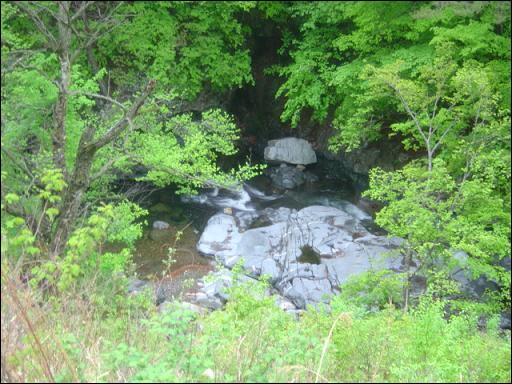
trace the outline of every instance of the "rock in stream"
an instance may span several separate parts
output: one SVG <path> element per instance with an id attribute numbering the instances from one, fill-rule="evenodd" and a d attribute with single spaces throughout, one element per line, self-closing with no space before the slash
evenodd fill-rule
<path id="1" fill-rule="evenodd" d="M 309 206 L 298 211 L 282 207 L 278 209 L 267 208 L 260 213 L 270 225 L 249 229 L 240 228 L 235 216 L 217 214 L 211 218 L 202 234 L 197 247 L 202 254 L 213 257 L 227 268 L 231 268 L 243 259 L 245 269 L 249 275 L 257 277 L 263 274 L 269 274 L 275 288 L 299 308 L 303 309 L 307 305 L 328 302 L 331 295 L 339 291 L 339 285 L 353 275 L 370 270 L 386 269 L 401 270 L 401 257 L 393 252 L 399 244 L 400 240 L 374 235 L 368 232 L 361 223 L 360 218 L 365 217 L 358 208 L 347 202 L 344 210 L 326 206 Z M 304 262 L 303 255 L 307 249 L 319 256 L 316 262 Z"/>

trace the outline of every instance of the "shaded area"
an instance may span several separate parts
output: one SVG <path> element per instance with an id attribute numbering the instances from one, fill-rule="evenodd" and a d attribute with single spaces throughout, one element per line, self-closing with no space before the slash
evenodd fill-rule
<path id="1" fill-rule="evenodd" d="M 313 249 L 310 245 L 305 245 L 301 247 L 301 255 L 296 259 L 299 263 L 320 264 L 321 262 L 320 258 L 320 254 Z"/>

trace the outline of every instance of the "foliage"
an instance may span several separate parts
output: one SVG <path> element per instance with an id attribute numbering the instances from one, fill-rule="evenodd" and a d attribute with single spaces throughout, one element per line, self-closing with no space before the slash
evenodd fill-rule
<path id="1" fill-rule="evenodd" d="M 450 175 L 444 162 L 440 159 L 436 159 L 431 173 L 420 165 L 410 164 L 402 170 L 393 172 L 385 172 L 377 168 L 371 171 L 370 188 L 365 195 L 388 204 L 377 215 L 376 222 L 395 236 L 399 236 L 405 239 L 402 248 L 410 255 L 419 260 L 423 273 L 443 267 L 451 269 L 460 262 L 453 257 L 454 250 L 464 250 L 470 257 L 462 267 L 469 268 L 474 278 L 484 274 L 489 278 L 501 283 L 505 293 L 510 290 L 508 274 L 499 264 L 499 260 L 510 256 L 510 215 L 504 209 L 505 202 L 492 188 L 489 184 L 482 180 L 467 180 L 459 185 Z"/>
<path id="2" fill-rule="evenodd" d="M 58 205 L 61 199 L 60 194 L 66 186 L 62 173 L 58 170 L 50 168 L 51 169 L 35 170 L 40 173 L 41 184 L 34 189 L 38 192 L 33 196 L 28 197 L 27 194 L 20 195 L 15 192 L 9 192 L 4 195 L 2 199 L 1 216 L 2 214 L 2 244 L 12 257 L 16 258 L 20 266 L 26 256 L 33 257 L 40 254 L 41 250 L 36 243 L 36 239 L 40 231 L 43 221 L 47 225 L 51 226 L 59 212 Z M 34 215 L 29 222 L 30 228 L 22 218 L 8 213 L 6 207 L 11 204 L 22 204 L 25 208 L 34 207 Z M 7 178 L 7 172 L 2 172 L 2 179 Z"/>
<path id="3" fill-rule="evenodd" d="M 256 175 L 260 168 L 242 164 L 237 171 L 221 169 L 217 163 L 219 156 L 229 156 L 237 153 L 234 143 L 239 137 L 239 131 L 231 117 L 219 110 L 204 111 L 200 121 L 175 109 L 176 103 L 197 98 L 201 92 L 211 89 L 220 91 L 252 81 L 248 51 L 243 46 L 245 32 L 237 17 L 254 7 L 255 3 L 237 2 L 228 4 L 163 2 L 157 3 L 49 3 L 45 5 L 13 2 L 6 5 L 2 12 L 2 30 L 6 37 L 2 42 L 2 107 L 2 170 L 6 172 L 7 192 L 25 196 L 15 203 L 10 203 L 8 208 L 26 221 L 44 211 L 49 217 L 34 235 L 56 256 L 65 249 L 73 229 L 86 221 L 87 205 L 120 199 L 112 190 L 120 174 L 129 175 L 135 166 L 145 165 L 149 172 L 143 179 L 160 187 L 177 183 L 183 192 L 190 193 L 205 185 L 220 185 L 234 188 L 241 180 Z M 45 196 L 33 193 L 37 186 L 47 184 L 39 170 L 52 169 L 60 173 L 66 186 L 53 201 L 44 202 Z M 132 237 L 128 242 L 131 248 L 136 234 L 120 233 L 116 236 Z M 65 12 L 71 22 L 62 23 Z"/>
<path id="4" fill-rule="evenodd" d="M 379 271 L 372 271 L 366 272 L 353 276 L 341 286 L 341 297 L 348 302 L 354 302 L 360 307 L 364 307 L 372 310 L 381 309 L 388 305 L 393 305 L 400 306 L 403 301 L 402 289 L 404 284 L 404 276 L 389 270 L 383 270 Z"/>
<path id="5" fill-rule="evenodd" d="M 132 250 L 136 240 L 142 237 L 143 224 L 144 225 L 148 223 L 146 221 L 135 223 L 138 219 L 148 214 L 148 211 L 139 207 L 138 205 L 128 201 L 124 201 L 117 204 L 113 207 L 113 214 L 112 212 L 113 220 L 109 225 L 106 232 L 106 239 L 113 242 L 118 241 L 122 242 L 127 245 Z"/>
<path id="6" fill-rule="evenodd" d="M 400 2 L 396 3 L 376 2 L 367 3 L 323 2 L 312 4 L 297 2 L 287 11 L 297 24 L 296 28 L 285 26 L 286 30 L 282 53 L 289 56 L 290 62 L 273 69 L 285 79 L 276 96 L 284 96 L 286 101 L 282 119 L 291 122 L 292 126 L 298 126 L 303 110 L 311 110 L 313 119 L 320 121 L 330 120 L 334 112 L 333 124 L 340 133 L 332 141 L 337 149 L 341 145 L 350 149 L 369 140 L 376 140 L 396 118 L 400 105 L 374 89 L 361 74 L 368 63 L 377 67 L 392 65 L 400 62 L 413 80 L 419 77 L 418 69 L 429 66 L 438 59 L 437 48 L 450 46 L 450 53 L 459 66 L 477 60 L 493 79 L 493 91 L 499 95 L 501 109 L 510 109 L 510 31 L 510 8 L 500 2 L 476 3 L 475 7 L 468 3 L 416 2 Z M 437 76 L 448 76 L 449 72 L 437 71 Z"/>
<path id="7" fill-rule="evenodd" d="M 58 306 L 48 312 L 35 329 L 35 337 L 43 342 L 44 350 L 52 357 L 49 362 L 57 377 L 74 381 L 171 382 L 237 381 L 242 382 L 307 382 L 322 381 L 379 382 L 452 381 L 473 382 L 497 382 L 510 380 L 510 335 L 498 336 L 495 319 L 489 320 L 487 332 L 477 332 L 475 316 L 462 314 L 446 320 L 443 313 L 444 302 L 427 296 L 414 311 L 407 313 L 390 308 L 370 313 L 339 296 L 333 298 L 332 313 L 309 311 L 297 320 L 276 306 L 272 296 L 261 297 L 265 285 L 241 284 L 233 287 L 228 305 L 223 309 L 200 317 L 176 302 L 161 313 L 152 312 L 140 302 L 141 296 L 125 296 L 123 300 L 93 301 L 86 305 Z M 45 371 L 37 357 L 39 352 L 33 335 L 25 339 L 25 348 L 11 355 L 8 363 L 17 368 L 27 382 L 44 376 Z M 30 315 L 36 315 L 36 306 L 28 311 Z M 3 328 L 15 322 L 2 322 Z M 90 316 L 100 311 L 102 317 Z M 323 364 L 319 369 L 323 350 Z M 2 298 L 13 297 L 3 293 Z M 120 295 L 112 291 L 113 298 Z"/>
<path id="8" fill-rule="evenodd" d="M 142 224 L 134 222 L 140 217 L 148 213 L 135 204 L 128 202 L 121 202 L 115 206 L 111 205 L 106 205 L 98 208 L 97 213 L 91 215 L 84 226 L 75 230 L 72 234 L 68 243 L 68 248 L 66 253 L 63 257 L 59 256 L 54 260 L 45 261 L 30 270 L 33 275 L 31 283 L 35 287 L 43 281 L 51 285 L 55 284 L 61 292 L 69 290 L 72 285 L 80 285 L 98 273 L 104 274 L 108 277 L 116 273 L 122 273 L 128 271 L 131 266 L 131 251 L 133 250 L 134 242 L 142 236 Z M 116 241 L 128 246 L 117 252 L 102 252 L 102 246 L 108 241 Z"/>
<path id="9" fill-rule="evenodd" d="M 171 90 L 181 98 L 192 99 L 208 84 L 215 90 L 222 90 L 228 87 L 239 86 L 253 81 L 250 71 L 250 57 L 244 45 L 246 30 L 237 17 L 255 6 L 255 2 L 232 2 L 228 3 L 204 2 L 173 2 L 167 1 L 155 3 L 131 3 L 123 5 L 119 13 L 137 15 L 130 17 L 122 27 L 122 32 L 116 29 L 98 42 L 99 58 L 104 67 L 113 67 L 112 78 L 119 84 L 133 84 L 140 80 L 140 76 L 156 79 L 163 90 Z"/>
<path id="10" fill-rule="evenodd" d="M 216 163 L 219 156 L 227 156 L 235 154 L 237 150 L 234 143 L 239 137 L 239 128 L 235 125 L 233 118 L 220 110 L 210 110 L 203 113 L 199 121 L 193 119 L 191 114 L 180 115 L 167 121 L 163 125 L 149 124 L 146 132 L 139 132 L 133 135 L 128 145 L 130 152 L 150 169 L 147 175 L 139 179 L 149 181 L 159 186 L 164 186 L 171 183 L 178 184 L 182 193 L 190 193 L 205 185 L 233 188 L 242 180 L 255 176 L 261 167 L 245 165 L 228 173 L 222 171 Z"/>
<path id="11" fill-rule="evenodd" d="M 467 380 L 470 376 L 492 381 L 493 374 L 480 376 L 486 370 L 490 368 L 497 362 L 483 356 L 478 357 L 477 350 L 482 353 L 485 349 L 476 342 L 475 321 L 469 317 L 462 316 L 453 318 L 448 322 L 443 319 L 443 302 L 425 302 L 410 314 L 403 315 L 391 309 L 379 312 L 362 320 L 350 317 L 334 331 L 332 349 L 338 372 L 347 374 L 353 382 L 379 382 L 384 381 L 407 382 L 425 381 L 429 382 Z M 352 365 L 353 357 L 361 363 L 357 368 Z M 464 343 L 459 343 L 460 337 L 464 337 Z M 344 376 L 337 376 L 340 380 Z"/>

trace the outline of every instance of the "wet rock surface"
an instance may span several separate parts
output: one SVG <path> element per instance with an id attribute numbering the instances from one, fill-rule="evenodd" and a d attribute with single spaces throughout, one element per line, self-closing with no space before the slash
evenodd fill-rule
<path id="1" fill-rule="evenodd" d="M 401 257 L 393 253 L 400 240 L 370 234 L 361 223 L 361 219 L 367 219 L 368 215 L 347 201 L 343 206 L 343 210 L 327 206 L 312 206 L 297 210 L 281 207 L 277 209 L 267 208 L 259 213 L 259 219 L 264 216 L 269 225 L 251 229 L 241 228 L 233 217 L 219 214 L 212 217 L 201 236 L 197 247 L 200 252 L 215 259 L 227 268 L 231 268 L 243 260 L 244 269 L 248 275 L 255 277 L 265 274 L 270 276 L 271 281 L 278 292 L 300 309 L 304 308 L 309 304 L 327 303 L 331 295 L 339 291 L 338 287 L 351 276 L 369 270 L 388 269 L 401 270 Z M 320 263 L 301 262 L 301 256 L 306 247 L 319 255 Z"/>
<path id="2" fill-rule="evenodd" d="M 308 171 L 305 171 L 305 166 L 299 165 L 295 167 L 283 163 L 277 167 L 270 167 L 265 172 L 272 181 L 273 186 L 281 190 L 294 189 L 306 183 L 314 183 L 319 181 L 319 177 L 312 172 Z"/>
<path id="3" fill-rule="evenodd" d="M 170 224 L 164 221 L 158 220 L 157 220 L 153 222 L 153 229 L 161 230 L 165 230 L 170 228 Z"/>

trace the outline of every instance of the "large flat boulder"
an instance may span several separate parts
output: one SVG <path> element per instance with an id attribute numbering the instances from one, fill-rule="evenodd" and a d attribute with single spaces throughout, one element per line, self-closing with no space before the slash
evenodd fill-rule
<path id="1" fill-rule="evenodd" d="M 394 251 L 400 243 L 399 239 L 373 235 L 364 228 L 360 221 L 366 218 L 364 213 L 348 202 L 338 208 L 318 205 L 307 207 L 297 211 L 282 207 L 278 209 L 267 208 L 259 214 L 271 225 L 248 229 L 248 223 L 228 215 L 218 214 L 211 218 L 198 244 L 199 250 L 220 260 L 226 268 L 231 268 L 243 258 L 246 273 L 255 277 L 265 274 L 270 276 L 272 284 L 284 296 L 293 302 L 300 309 L 309 304 L 315 305 L 327 302 L 329 296 L 339 291 L 339 285 L 352 276 L 366 271 L 384 269 L 400 270 L 402 257 Z"/>
<path id="2" fill-rule="evenodd" d="M 290 137 L 277 140 L 273 140 L 269 141 L 267 146 L 264 151 L 264 157 L 266 161 L 284 162 L 292 164 L 304 164 L 302 165 L 312 164 L 317 162 L 316 154 L 309 142 L 303 139 Z"/>

